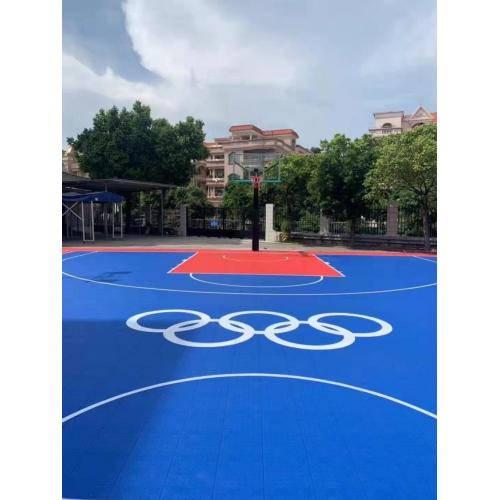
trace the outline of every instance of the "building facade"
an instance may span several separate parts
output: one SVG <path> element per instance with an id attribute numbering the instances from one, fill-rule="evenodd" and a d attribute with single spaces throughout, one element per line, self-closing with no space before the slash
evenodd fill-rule
<path id="1" fill-rule="evenodd" d="M 229 128 L 230 136 L 219 138 L 205 144 L 209 152 L 208 158 L 197 162 L 195 173 L 192 180 L 192 184 L 204 190 L 207 194 L 208 201 L 214 206 L 220 206 L 232 167 L 229 162 L 229 154 L 234 153 L 248 153 L 252 152 L 280 154 L 308 154 L 309 150 L 297 144 L 298 134 L 291 129 L 263 130 L 251 124 L 235 125 Z"/>
<path id="2" fill-rule="evenodd" d="M 89 177 L 89 174 L 83 171 L 80 166 L 78 162 L 76 157 L 76 153 L 71 145 L 67 149 L 62 151 L 62 171 L 69 174 L 82 177 Z"/>
<path id="3" fill-rule="evenodd" d="M 403 111 L 387 112 L 380 112 L 374 113 L 374 127 L 368 130 L 373 137 L 382 137 L 389 134 L 398 134 L 410 130 L 419 125 L 437 123 L 437 112 L 429 112 L 421 105 L 412 115 L 405 115 Z"/>

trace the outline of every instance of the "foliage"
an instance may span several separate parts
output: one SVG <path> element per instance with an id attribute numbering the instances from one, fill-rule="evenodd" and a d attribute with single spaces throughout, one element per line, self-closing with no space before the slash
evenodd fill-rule
<path id="1" fill-rule="evenodd" d="M 251 213 L 253 206 L 253 189 L 251 184 L 233 183 L 229 183 L 226 187 L 221 206 L 227 209 L 235 209 L 243 212 L 244 213 Z"/>
<path id="2" fill-rule="evenodd" d="M 284 208 L 287 218 L 299 216 L 300 213 L 317 208 L 317 198 L 314 189 L 314 180 L 317 169 L 318 161 L 317 155 L 289 155 L 282 157 L 280 171 L 281 183 L 264 185 L 262 195 L 263 202 L 274 203 L 276 206 Z"/>
<path id="3" fill-rule="evenodd" d="M 407 133 L 389 136 L 381 141 L 379 149 L 379 156 L 374 168 L 367 177 L 365 185 L 368 189 L 367 198 L 372 199 L 382 199 L 388 201 L 398 201 L 403 206 L 414 206 L 428 211 L 436 209 L 437 193 L 437 125 L 422 125 Z"/>
<path id="4" fill-rule="evenodd" d="M 342 134 L 336 134 L 331 141 L 321 141 L 322 153 L 318 155 L 319 161 L 317 173 L 315 177 L 315 188 L 320 206 L 325 214 L 340 216 L 349 220 L 353 220 L 361 216 L 368 208 L 365 197 L 366 191 L 364 184 L 365 178 L 375 164 L 378 149 L 376 141 L 368 135 L 352 140 Z"/>
<path id="5" fill-rule="evenodd" d="M 168 191 L 165 200 L 165 208 L 178 208 L 182 205 L 186 205 L 190 208 L 195 209 L 200 209 L 207 208 L 211 206 L 207 199 L 205 191 L 197 187 L 191 185 L 186 187 L 181 186 L 172 188 Z"/>
<path id="6" fill-rule="evenodd" d="M 379 156 L 375 166 L 366 179 L 365 185 L 368 191 L 367 198 L 398 201 L 402 207 L 411 208 L 416 208 L 421 212 L 426 249 L 430 249 L 429 236 L 429 216 L 436 211 L 437 206 L 437 129 L 436 125 L 422 125 L 409 132 L 387 137 L 380 143 Z"/>
<path id="7" fill-rule="evenodd" d="M 289 235 L 291 231 L 291 223 L 288 219 L 284 218 L 286 219 L 282 219 L 280 225 L 280 231 L 284 233 L 285 235 Z"/>
<path id="8" fill-rule="evenodd" d="M 129 112 L 126 108 L 120 110 L 115 106 L 108 110 L 101 109 L 94 118 L 92 128 L 86 128 L 75 138 L 68 138 L 68 143 L 76 148 L 78 161 L 83 169 L 95 178 L 110 178 L 115 177 L 138 180 L 184 185 L 188 183 L 193 173 L 193 161 L 208 157 L 208 152 L 204 145 L 203 122 L 190 117 L 174 125 L 170 124 L 166 119 L 152 119 L 149 107 L 137 101 Z"/>

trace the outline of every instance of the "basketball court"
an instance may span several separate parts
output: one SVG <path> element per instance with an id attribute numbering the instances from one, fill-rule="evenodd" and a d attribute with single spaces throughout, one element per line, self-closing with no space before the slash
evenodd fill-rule
<path id="1" fill-rule="evenodd" d="M 182 499 L 428 499 L 436 496 L 436 258 L 425 254 L 370 252 L 298 252 L 88 247 L 66 249 L 63 255 L 63 494 L 65 498 Z"/>

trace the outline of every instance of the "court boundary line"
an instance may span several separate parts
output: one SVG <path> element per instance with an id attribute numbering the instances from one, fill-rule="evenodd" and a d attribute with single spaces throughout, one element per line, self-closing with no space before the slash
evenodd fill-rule
<path id="1" fill-rule="evenodd" d="M 170 269 L 167 273 L 168 274 L 172 273 L 175 269 L 182 265 L 189 260 L 195 257 L 200 252 L 195 252 L 195 253 L 185 259 L 181 260 L 181 262 Z"/>
<path id="2" fill-rule="evenodd" d="M 356 256 L 378 256 L 401 257 L 423 256 L 426 257 L 437 257 L 437 253 L 425 252 L 411 252 L 395 251 L 393 252 L 381 250 L 350 250 L 340 251 L 328 250 L 326 246 L 325 249 L 307 250 L 295 249 L 285 250 L 263 249 L 259 252 L 266 253 L 284 253 L 288 254 L 296 252 L 306 252 L 321 255 Z M 187 253 L 203 251 L 204 252 L 235 252 L 233 253 L 251 252 L 251 248 L 245 249 L 237 249 L 233 248 L 229 249 L 204 248 L 196 247 L 152 247 L 130 246 L 120 246 L 110 247 L 93 247 L 96 251 L 113 253 Z M 88 251 L 89 247 L 62 247 L 63 253 L 73 253 L 79 251 Z"/>
<path id="3" fill-rule="evenodd" d="M 94 251 L 88 252 L 80 254 L 75 256 L 69 257 L 62 259 L 62 262 L 80 257 L 81 257 L 97 253 L 99 253 L 98 249 Z M 75 252 L 67 252 L 70 253 L 77 253 Z"/>
<path id="4" fill-rule="evenodd" d="M 367 291 L 343 292 L 307 293 L 276 293 L 236 292 L 205 291 L 201 290 L 175 289 L 122 284 L 105 282 L 94 280 L 90 278 L 86 278 L 62 271 L 63 276 L 85 282 L 101 285 L 113 286 L 117 287 L 153 291 L 181 293 L 203 294 L 216 295 L 238 295 L 261 296 L 335 296 L 358 295 L 366 295 L 388 293 L 392 293 L 427 288 L 436 286 L 437 282 L 414 286 L 394 289 Z"/>
<path id="5" fill-rule="evenodd" d="M 316 253 L 311 254 L 318 260 L 325 265 L 329 266 L 331 268 L 341 276 L 337 276 L 339 277 L 347 277 L 342 272 L 337 269 L 332 265 L 326 261 L 325 261 L 319 257 Z"/>
<path id="6" fill-rule="evenodd" d="M 431 260 L 427 258 L 422 257 L 420 256 L 412 255 L 412 257 L 425 261 L 430 262 L 437 265 L 437 260 Z"/>
<path id="7" fill-rule="evenodd" d="M 119 394 L 82 408 L 63 417 L 62 422 L 63 424 L 83 414 L 118 400 L 137 394 L 160 388 L 191 382 L 229 378 L 266 378 L 287 379 L 311 382 L 334 386 L 352 390 L 366 394 L 386 400 L 408 408 L 437 420 L 437 414 L 430 412 L 430 411 L 392 396 L 368 389 L 337 381 L 298 375 L 269 373 L 261 372 L 249 372 L 247 373 L 233 373 L 219 374 L 191 377 L 167 381 L 147 386 Z"/>
<path id="8" fill-rule="evenodd" d="M 286 285 L 242 285 L 211 282 L 197 278 L 193 275 L 198 274 L 207 274 L 205 273 L 189 273 L 190 278 L 196 281 L 213 285 L 222 286 L 236 287 L 243 288 L 286 288 L 306 286 L 313 285 L 321 282 L 324 280 L 324 276 L 319 276 L 318 280 L 312 282 L 300 284 Z M 260 276 L 284 276 L 291 277 L 295 276 L 302 277 L 302 275 L 257 275 Z M 224 274 L 227 276 L 236 276 L 231 274 Z M 247 276 L 257 276 L 255 275 L 244 275 Z M 303 277 L 309 277 L 308 275 Z M 235 275 L 238 276 L 243 276 L 241 275 Z"/>

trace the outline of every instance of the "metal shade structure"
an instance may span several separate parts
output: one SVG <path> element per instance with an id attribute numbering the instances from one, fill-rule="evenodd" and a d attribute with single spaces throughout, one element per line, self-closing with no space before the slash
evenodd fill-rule
<path id="1" fill-rule="evenodd" d="M 83 241 L 95 241 L 95 204 L 106 205 L 105 217 L 107 217 L 107 207 L 111 205 L 111 234 L 112 238 L 123 238 L 123 207 L 124 197 L 113 192 L 104 192 L 76 193 L 63 193 L 62 198 L 62 216 L 65 222 L 66 236 L 69 238 L 74 228 L 77 232 L 81 226 L 82 238 Z M 115 219 L 118 214 L 119 221 L 119 236 L 117 236 Z M 107 228 L 107 218 L 105 223 Z"/>
<path id="2" fill-rule="evenodd" d="M 69 174 L 62 172 L 62 183 L 63 189 L 70 190 L 91 191 L 110 191 L 116 193 L 122 194 L 140 192 L 147 192 L 159 190 L 165 190 L 174 187 L 174 185 L 154 182 L 115 178 L 103 179 L 93 179 Z"/>
<path id="3" fill-rule="evenodd" d="M 130 211 L 131 207 L 130 199 L 137 193 L 147 193 L 156 192 L 160 194 L 160 211 L 162 215 L 164 211 L 163 207 L 165 192 L 175 185 L 155 182 L 116 178 L 108 178 L 98 179 L 78 176 L 62 172 L 62 185 L 63 193 L 74 192 L 82 193 L 99 192 L 112 192 L 125 196 L 125 204 L 124 208 L 125 214 L 125 229 L 129 230 L 136 226 L 130 226 L 131 216 Z M 164 221 L 163 216 L 160 216 L 160 234 L 164 234 Z M 90 219 L 90 212 L 86 218 Z"/>

